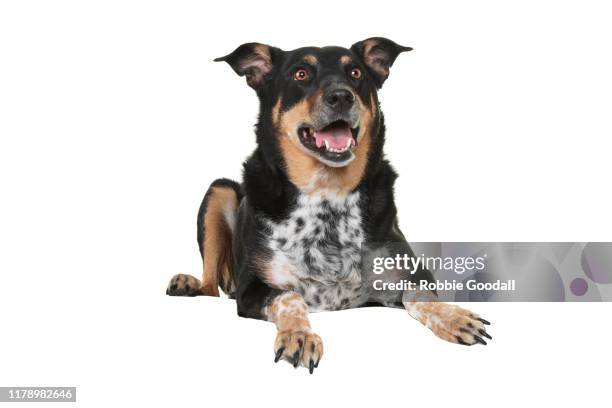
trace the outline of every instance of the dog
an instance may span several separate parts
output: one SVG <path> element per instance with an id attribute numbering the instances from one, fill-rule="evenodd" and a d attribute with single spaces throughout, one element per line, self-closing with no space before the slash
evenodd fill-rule
<path id="1" fill-rule="evenodd" d="M 259 116 L 255 131 L 257 147 L 244 163 L 242 184 L 225 178 L 214 181 L 207 190 L 197 216 L 197 238 L 204 268 L 202 281 L 190 275 L 178 274 L 171 279 L 166 292 L 170 296 L 219 296 L 219 289 L 236 300 L 238 316 L 273 321 L 278 330 L 274 345 L 274 361 L 285 360 L 294 365 L 306 367 L 312 375 L 323 354 L 323 341 L 310 327 L 308 312 L 353 308 L 374 305 L 402 308 L 444 340 L 464 345 L 487 344 L 483 338 L 492 339 L 485 329 L 489 322 L 468 310 L 438 301 L 436 292 L 427 290 L 379 291 L 373 289 L 372 276 L 362 269 L 363 248 L 372 243 L 389 257 L 399 253 L 414 255 L 399 228 L 393 190 L 397 175 L 383 154 L 385 135 L 384 117 L 379 105 L 378 95 L 398 55 L 411 49 L 384 38 L 374 37 L 356 43 L 349 47 L 307 47 L 289 51 L 258 43 L 245 43 L 231 53 L 215 60 L 225 62 L 254 89 L 259 99 Z M 395 270 L 387 279 L 435 282 L 431 272 L 421 268 L 413 273 Z"/>

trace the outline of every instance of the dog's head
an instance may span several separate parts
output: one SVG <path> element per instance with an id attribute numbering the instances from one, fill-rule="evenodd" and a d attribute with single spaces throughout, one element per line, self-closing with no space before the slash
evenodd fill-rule
<path id="1" fill-rule="evenodd" d="M 360 148 L 361 144 L 369 145 L 372 135 L 378 110 L 377 90 L 382 87 L 396 58 L 401 52 L 412 50 L 385 38 L 370 38 L 353 44 L 350 49 L 339 47 L 309 47 L 288 51 L 257 43 L 243 44 L 230 54 L 215 61 L 226 61 L 238 75 L 246 77 L 247 82 L 258 94 L 261 104 L 260 121 L 266 122 L 271 130 L 268 135 L 279 148 L 285 161 L 309 163 L 315 161 L 330 168 L 342 168 L 354 161 L 361 149 L 367 154 L 367 146 Z"/>

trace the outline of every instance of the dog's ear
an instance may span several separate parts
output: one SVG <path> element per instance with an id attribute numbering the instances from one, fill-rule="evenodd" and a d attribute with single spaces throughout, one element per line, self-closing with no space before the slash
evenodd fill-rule
<path id="1" fill-rule="evenodd" d="M 384 82 L 389 75 L 389 70 L 397 57 L 401 52 L 413 50 L 412 48 L 399 45 L 388 39 L 380 37 L 373 37 L 356 43 L 351 46 L 351 51 L 357 55 L 361 59 L 375 79 L 377 87 L 381 88 Z"/>
<path id="2" fill-rule="evenodd" d="M 239 76 L 246 76 L 247 84 L 256 90 L 261 88 L 266 78 L 271 72 L 277 59 L 282 51 L 279 49 L 263 44 L 257 43 L 247 43 L 240 46 L 231 53 L 223 57 L 216 58 L 214 61 L 226 61 Z"/>

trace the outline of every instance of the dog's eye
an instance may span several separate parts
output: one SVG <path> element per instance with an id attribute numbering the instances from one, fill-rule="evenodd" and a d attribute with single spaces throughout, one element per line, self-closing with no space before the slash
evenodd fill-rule
<path id="1" fill-rule="evenodd" d="M 294 74 L 294 79 L 298 81 L 301 81 L 306 80 L 310 77 L 306 69 L 300 68 L 301 69 L 297 69 Z"/>
<path id="2" fill-rule="evenodd" d="M 357 68 L 353 68 L 351 71 L 351 74 L 352 78 L 357 79 L 361 78 L 362 74 L 361 70 Z"/>

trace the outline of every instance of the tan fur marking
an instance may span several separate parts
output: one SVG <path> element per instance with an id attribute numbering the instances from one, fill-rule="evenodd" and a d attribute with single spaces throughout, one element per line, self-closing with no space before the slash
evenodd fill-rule
<path id="1" fill-rule="evenodd" d="M 290 109 L 284 112 L 280 112 L 280 108 L 281 98 L 277 103 L 279 106 L 277 116 L 277 122 L 274 123 L 278 128 L 280 132 L 280 136 L 283 138 L 293 139 L 294 141 L 299 143 L 296 132 L 298 126 L 303 122 L 311 122 L 311 110 L 316 100 L 322 94 L 318 91 L 309 98 L 301 100 Z"/>
<path id="2" fill-rule="evenodd" d="M 204 220 L 205 231 L 204 242 L 204 266 L 201 294 L 211 296 L 219 296 L 219 280 L 228 293 L 232 293 L 235 288 L 232 275 L 231 229 L 225 214 L 235 213 L 238 205 L 236 195 L 232 189 L 224 187 L 212 187 Z"/>
<path id="3" fill-rule="evenodd" d="M 266 45 L 260 44 L 256 44 L 254 47 L 254 51 L 261 56 L 266 57 L 264 58 L 270 59 L 270 56 L 269 49 Z"/>
<path id="4" fill-rule="evenodd" d="M 296 331 L 310 331 L 310 325 L 308 319 L 308 308 L 301 295 L 295 292 L 286 292 L 276 297 L 263 311 L 267 319 L 275 323 L 279 331 L 285 331 L 289 330 Z"/>
<path id="5" fill-rule="evenodd" d="M 276 325 L 278 330 L 274 345 L 274 350 L 276 357 L 276 361 L 281 357 L 287 360 L 295 366 L 300 365 L 309 368 L 310 372 L 317 366 L 323 354 L 323 344 L 320 337 L 312 331 L 307 317 L 308 308 L 301 295 L 290 291 L 277 296 L 264 310 L 264 314 L 268 320 L 273 321 Z"/>
<path id="6" fill-rule="evenodd" d="M 303 61 L 311 65 L 316 65 L 317 61 L 317 59 L 314 55 L 308 54 L 304 56 Z"/>
<path id="7" fill-rule="evenodd" d="M 305 100 L 299 103 L 287 112 L 280 113 L 280 99 L 273 110 L 272 115 L 274 122 L 279 130 L 279 144 L 286 163 L 288 175 L 291 182 L 306 194 L 316 194 L 321 193 L 323 189 L 345 196 L 351 193 L 357 186 L 363 176 L 367 163 L 371 142 L 376 105 L 375 97 L 371 94 L 370 109 L 366 107 L 361 99 L 357 97 L 361 112 L 360 134 L 358 136 L 358 145 L 354 148 L 355 159 L 346 166 L 337 168 L 328 167 L 304 151 L 296 134 L 296 128 L 302 122 L 307 122 L 310 117 L 311 101 Z"/>
<path id="8" fill-rule="evenodd" d="M 352 60 L 350 56 L 346 55 L 345 55 L 340 58 L 340 62 L 344 65 L 348 65 Z"/>
<path id="9" fill-rule="evenodd" d="M 413 300 L 404 302 L 404 306 L 410 315 L 432 331 L 437 336 L 449 342 L 457 343 L 459 338 L 464 342 L 468 344 L 474 344 L 474 335 L 478 335 L 477 330 L 484 328 L 483 322 L 477 320 L 478 316 L 467 310 L 454 305 L 436 301 L 432 301 L 435 297 L 431 292 L 425 291 L 418 291 L 413 296 Z"/>
<path id="10" fill-rule="evenodd" d="M 177 274 L 171 278 L 167 288 L 166 294 L 174 296 L 194 296 L 198 294 L 201 288 L 201 282 L 196 278 L 190 275 L 182 274 Z"/>
<path id="11" fill-rule="evenodd" d="M 279 97 L 272 110 L 272 121 L 275 125 L 279 123 L 280 113 L 280 109 L 282 101 L 282 97 Z"/>

